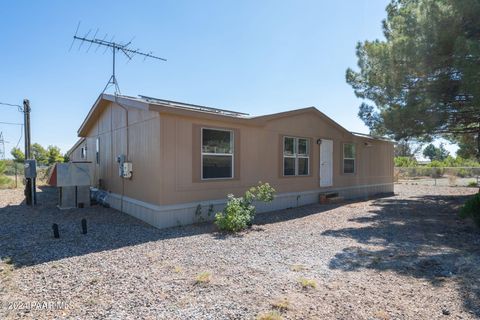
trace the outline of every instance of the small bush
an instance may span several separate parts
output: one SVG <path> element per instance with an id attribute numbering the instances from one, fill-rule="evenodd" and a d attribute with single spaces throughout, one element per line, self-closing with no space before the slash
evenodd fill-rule
<path id="1" fill-rule="evenodd" d="M 196 278 L 195 284 L 205 284 L 210 282 L 211 280 L 211 273 L 207 272 L 203 272 L 199 274 L 198 274 Z"/>
<path id="2" fill-rule="evenodd" d="M 257 316 L 256 320 L 281 320 L 283 319 L 281 315 L 278 311 L 268 311 L 270 312 L 263 313 Z"/>
<path id="3" fill-rule="evenodd" d="M 317 283 L 316 281 L 312 279 L 300 278 L 298 282 L 299 282 L 303 289 L 307 289 L 311 288 L 313 289 L 317 288 Z"/>
<path id="4" fill-rule="evenodd" d="M 228 195 L 228 200 L 223 212 L 220 212 L 215 215 L 215 223 L 221 230 L 233 232 L 237 232 L 245 229 L 249 226 L 251 226 L 256 212 L 253 203 L 255 201 L 271 202 L 273 199 L 275 191 L 268 183 L 263 184 L 260 182 L 258 186 L 249 188 L 243 197 L 236 198 L 231 194 Z"/>
<path id="5" fill-rule="evenodd" d="M 306 269 L 304 265 L 298 264 L 293 264 L 295 265 L 291 265 L 290 268 L 291 271 L 298 272 L 302 271 Z"/>
<path id="6" fill-rule="evenodd" d="M 467 201 L 461 209 L 460 212 L 460 217 L 465 218 L 469 218 L 473 219 L 473 220 L 478 227 L 480 227 L 480 193 L 478 193 L 468 200 Z"/>
<path id="7" fill-rule="evenodd" d="M 12 184 L 13 182 L 9 177 L 5 176 L 6 165 L 6 161 L 2 160 L 4 161 L 0 161 L 0 188 L 8 188 L 12 187 Z"/>
<path id="8" fill-rule="evenodd" d="M 457 171 L 456 175 L 461 178 L 463 178 L 470 177 L 471 175 L 471 170 L 466 170 L 465 168 L 461 168 Z"/>
<path id="9" fill-rule="evenodd" d="M 173 269 L 174 272 L 177 273 L 182 273 L 183 269 L 179 266 L 175 266 Z"/>
<path id="10" fill-rule="evenodd" d="M 467 186 L 470 187 L 477 187 L 478 185 L 476 181 L 471 181 L 469 182 L 468 182 Z"/>
<path id="11" fill-rule="evenodd" d="M 290 307 L 290 303 L 288 299 L 289 298 L 284 297 L 276 300 L 271 303 L 272 307 L 280 311 L 285 311 L 289 309 Z"/>

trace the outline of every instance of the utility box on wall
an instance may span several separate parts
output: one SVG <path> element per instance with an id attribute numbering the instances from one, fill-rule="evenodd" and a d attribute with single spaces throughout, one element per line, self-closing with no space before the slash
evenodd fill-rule
<path id="1" fill-rule="evenodd" d="M 126 179 L 131 179 L 132 177 L 132 169 L 133 167 L 131 162 L 127 162 L 126 160 L 126 156 L 122 154 L 117 157 L 117 163 L 119 163 L 118 172 L 119 172 L 119 176 Z"/>

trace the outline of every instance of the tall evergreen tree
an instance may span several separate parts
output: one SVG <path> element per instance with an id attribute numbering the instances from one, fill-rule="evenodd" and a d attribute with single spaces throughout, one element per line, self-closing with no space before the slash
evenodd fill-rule
<path id="1" fill-rule="evenodd" d="M 388 135 L 397 140 L 414 137 L 428 141 L 436 137 L 461 137 L 465 135 L 476 135 L 477 156 L 480 157 L 480 21 L 480 0 L 392 0 L 387 7 L 387 17 L 383 24 L 385 40 L 365 41 L 357 45 L 358 71 L 347 69 L 346 80 L 353 88 L 357 96 L 374 104 L 363 103 L 360 107 L 359 116 L 374 133 Z"/>

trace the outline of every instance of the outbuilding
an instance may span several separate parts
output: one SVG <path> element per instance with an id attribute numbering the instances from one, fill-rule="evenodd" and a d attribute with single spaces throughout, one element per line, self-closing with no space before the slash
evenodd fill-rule
<path id="1" fill-rule="evenodd" d="M 317 202 L 320 194 L 335 193 L 345 198 L 365 197 L 393 192 L 393 143 L 385 139 L 352 133 L 341 126 L 317 109 L 312 107 L 254 117 L 238 112 L 142 96 L 134 97 L 120 95 L 100 94 L 78 131 L 79 140 L 68 153 L 72 161 L 91 161 L 93 176 L 92 185 L 107 193 L 107 201 L 112 207 L 123 211 L 160 228 L 193 223 L 199 220 L 199 209 L 207 220 L 213 211 L 221 210 L 229 193 L 240 195 L 247 189 L 260 181 L 269 183 L 278 191 L 272 203 L 259 206 L 259 212 L 299 206 Z"/>

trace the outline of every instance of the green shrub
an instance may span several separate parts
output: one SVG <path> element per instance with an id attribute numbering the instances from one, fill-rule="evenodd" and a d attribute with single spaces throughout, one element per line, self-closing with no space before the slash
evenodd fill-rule
<path id="1" fill-rule="evenodd" d="M 471 181 L 469 182 L 468 182 L 467 186 L 470 187 L 477 187 L 478 185 L 476 181 Z"/>
<path id="2" fill-rule="evenodd" d="M 228 195 L 228 200 L 223 212 L 220 212 L 215 215 L 215 223 L 221 230 L 233 232 L 237 232 L 245 229 L 252 224 L 256 211 L 253 202 L 256 201 L 271 202 L 273 199 L 275 191 L 268 183 L 263 184 L 260 182 L 258 186 L 252 187 L 246 191 L 245 196 L 236 198 L 231 194 Z"/>
<path id="3" fill-rule="evenodd" d="M 430 176 L 433 178 L 438 178 L 442 177 L 444 173 L 444 169 L 439 167 L 432 167 L 431 170 Z"/>
<path id="4" fill-rule="evenodd" d="M 416 167 L 418 164 L 416 160 L 416 159 L 408 157 L 395 157 L 394 160 L 395 166 L 398 167 Z"/>
<path id="5" fill-rule="evenodd" d="M 8 188 L 12 186 L 12 180 L 4 174 L 6 169 L 6 161 L 2 160 L 1 162 L 0 160 L 0 188 Z"/>
<path id="6" fill-rule="evenodd" d="M 480 227 L 480 193 L 478 193 L 475 195 L 467 201 L 461 209 L 460 212 L 460 217 L 465 218 L 472 218 L 476 225 Z"/>
<path id="7" fill-rule="evenodd" d="M 467 170 L 463 168 L 460 168 L 457 172 L 456 174 L 457 176 L 462 178 L 469 177 L 471 176 Z"/>

